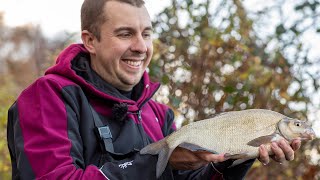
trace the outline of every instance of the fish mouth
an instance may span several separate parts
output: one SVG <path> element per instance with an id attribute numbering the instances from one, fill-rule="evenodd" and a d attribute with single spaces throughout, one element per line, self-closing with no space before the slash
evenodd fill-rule
<path id="1" fill-rule="evenodd" d="M 314 129 L 308 129 L 303 133 L 301 135 L 301 140 L 311 140 L 315 139 L 316 135 L 314 131 L 312 130 Z"/>

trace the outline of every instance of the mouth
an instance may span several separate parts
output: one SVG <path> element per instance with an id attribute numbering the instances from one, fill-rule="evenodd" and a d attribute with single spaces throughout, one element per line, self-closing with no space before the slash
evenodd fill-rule
<path id="1" fill-rule="evenodd" d="M 301 139 L 304 140 L 311 140 L 315 139 L 316 135 L 314 131 L 311 129 L 310 129 L 306 130 L 306 131 L 302 137 Z"/>
<path id="2" fill-rule="evenodd" d="M 132 67 L 140 67 L 142 64 L 143 60 L 137 60 L 123 59 L 123 62 Z"/>
<path id="3" fill-rule="evenodd" d="M 309 134 L 307 138 L 310 140 L 316 139 L 315 138 L 315 134 Z"/>

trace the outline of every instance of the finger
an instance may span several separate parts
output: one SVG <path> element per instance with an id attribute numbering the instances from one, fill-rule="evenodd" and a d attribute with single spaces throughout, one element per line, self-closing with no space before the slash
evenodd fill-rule
<path id="1" fill-rule="evenodd" d="M 204 161 L 197 156 L 196 156 L 194 152 L 184 148 L 178 147 L 174 150 L 174 151 L 170 157 L 170 161 L 182 163 L 185 162 L 198 163 L 202 161 Z"/>
<path id="2" fill-rule="evenodd" d="M 282 140 L 282 141 L 279 142 L 279 146 L 282 150 L 285 156 L 285 159 L 289 161 L 292 161 L 294 158 L 294 152 L 292 148 L 287 142 Z"/>
<path id="3" fill-rule="evenodd" d="M 267 150 L 265 146 L 263 145 L 262 144 L 259 148 L 259 158 L 258 158 L 259 160 L 262 164 L 267 165 L 270 161 L 269 155 Z"/>
<path id="4" fill-rule="evenodd" d="M 199 168 L 204 166 L 208 164 L 207 162 L 185 162 L 183 166 L 184 167 L 179 169 L 188 170 L 192 170 L 199 169 Z"/>
<path id="5" fill-rule="evenodd" d="M 197 156 L 196 156 L 194 152 L 187 149 L 182 148 L 178 147 L 179 148 L 176 148 L 170 157 L 169 161 L 171 165 L 174 169 L 187 170 L 193 169 L 197 169 L 209 163 L 205 161 Z"/>
<path id="6" fill-rule="evenodd" d="M 286 157 L 284 152 L 283 151 L 276 142 L 272 142 L 271 147 L 271 149 L 274 153 L 274 155 L 273 159 L 278 162 L 283 163 L 285 161 Z"/>
<path id="7" fill-rule="evenodd" d="M 294 151 L 298 150 L 301 146 L 301 140 L 299 139 L 294 139 L 291 144 L 291 146 L 293 150 Z"/>

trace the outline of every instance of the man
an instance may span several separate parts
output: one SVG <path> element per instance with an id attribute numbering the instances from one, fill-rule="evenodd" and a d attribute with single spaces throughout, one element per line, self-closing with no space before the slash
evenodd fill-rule
<path id="1" fill-rule="evenodd" d="M 138 151 L 148 144 L 163 138 L 175 130 L 173 112 L 166 106 L 150 100 L 160 84 L 150 82 L 148 75 L 145 70 L 150 62 L 153 51 L 152 40 L 152 27 L 150 18 L 142 0 L 85 0 L 81 8 L 82 36 L 83 44 L 74 44 L 65 49 L 58 57 L 56 65 L 47 70 L 45 76 L 41 77 L 21 93 L 17 100 L 9 110 L 8 125 L 8 142 L 13 167 L 12 171 L 13 179 L 140 179 L 155 179 L 155 173 L 157 157 L 150 155 L 140 155 Z M 232 168 L 226 168 L 228 163 L 217 163 L 225 160 L 223 154 L 217 155 L 206 152 L 191 152 L 182 148 L 177 148 L 172 154 L 169 164 L 160 179 L 212 179 L 216 178 L 241 179 L 250 167 L 253 161 L 249 161 Z M 276 161 L 293 160 L 294 150 L 299 148 L 301 142 L 295 141 L 292 148 L 287 142 L 273 143 L 273 149 Z M 266 164 L 270 161 L 266 149 L 262 145 L 260 149 L 260 161 Z"/>

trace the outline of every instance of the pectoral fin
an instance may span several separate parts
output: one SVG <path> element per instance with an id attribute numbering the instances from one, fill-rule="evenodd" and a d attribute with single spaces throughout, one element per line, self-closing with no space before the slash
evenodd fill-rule
<path id="1" fill-rule="evenodd" d="M 259 137 L 248 142 L 247 145 L 255 147 L 259 147 L 261 144 L 265 144 L 270 143 L 275 136 L 274 134 L 270 134 L 272 135 L 263 136 Z"/>
<path id="2" fill-rule="evenodd" d="M 182 143 L 178 146 L 186 149 L 187 149 L 191 151 L 207 151 L 215 154 L 219 154 L 217 152 L 209 149 L 204 148 L 200 146 L 194 144 L 183 142 L 185 143 Z"/>
<path id="3" fill-rule="evenodd" d="M 226 154 L 224 157 L 228 159 L 245 159 L 249 157 L 247 153 L 244 153 L 240 154 L 231 154 L 233 155 L 229 154 Z"/>

